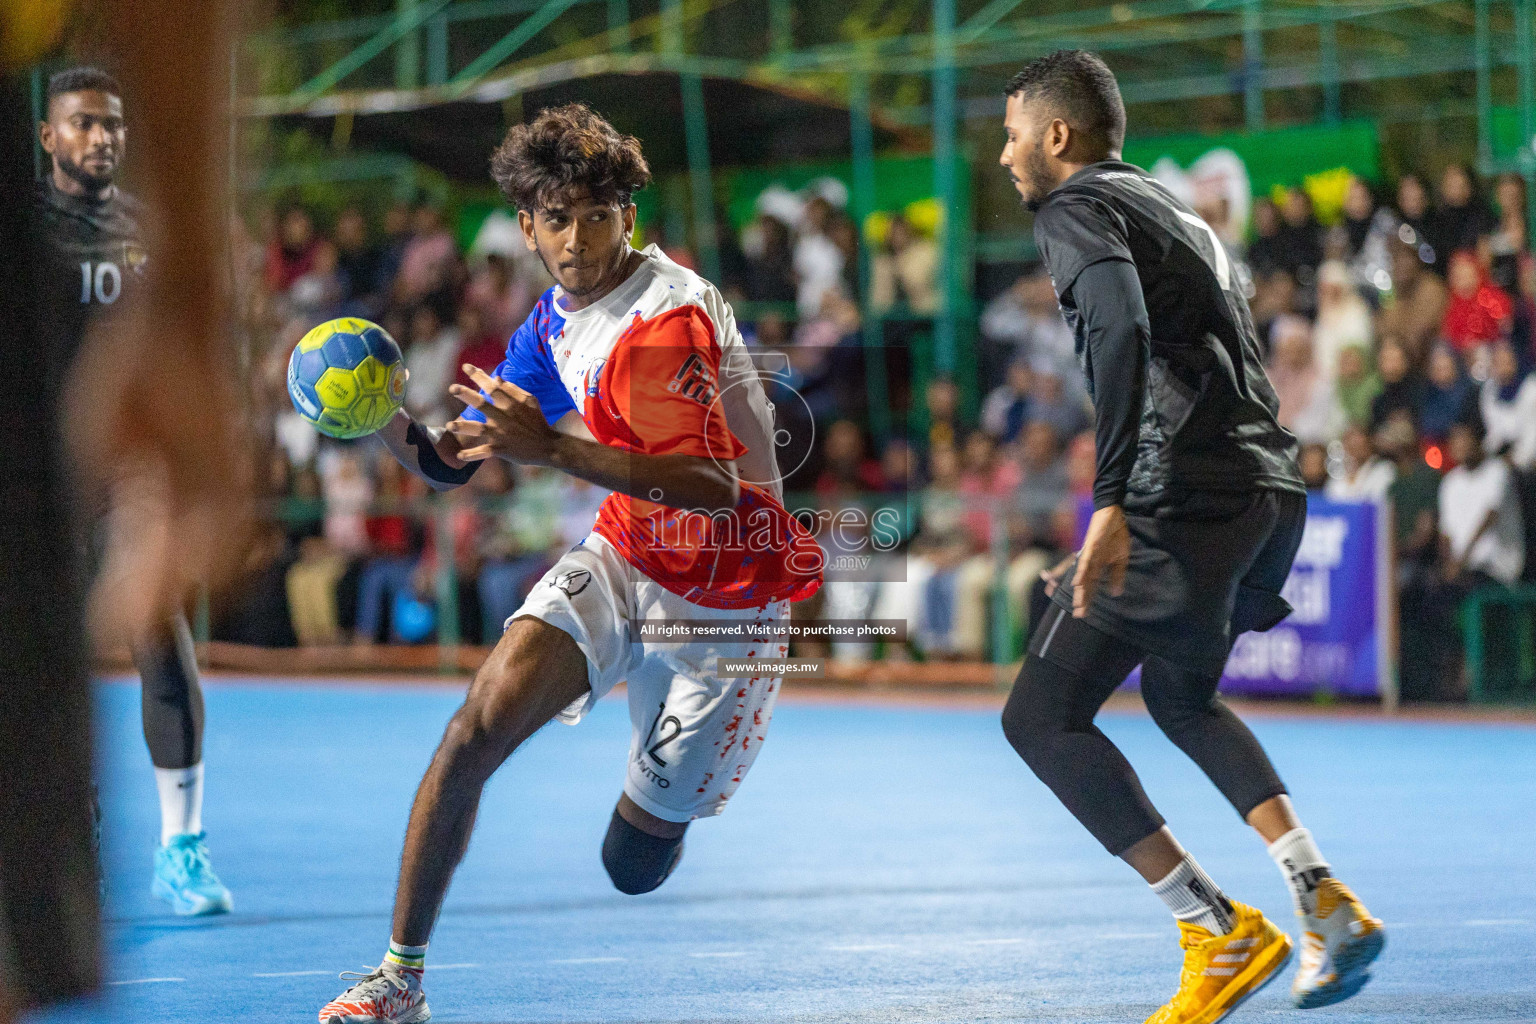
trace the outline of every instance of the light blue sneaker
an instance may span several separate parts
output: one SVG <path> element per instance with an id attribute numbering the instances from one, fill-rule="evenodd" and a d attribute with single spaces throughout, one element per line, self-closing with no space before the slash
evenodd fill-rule
<path id="1" fill-rule="evenodd" d="M 192 916 L 225 913 L 231 911 L 231 895 L 212 869 L 203 833 L 193 834 L 187 833 L 173 836 L 169 842 L 156 850 L 152 894 L 169 902 L 177 915 Z"/>

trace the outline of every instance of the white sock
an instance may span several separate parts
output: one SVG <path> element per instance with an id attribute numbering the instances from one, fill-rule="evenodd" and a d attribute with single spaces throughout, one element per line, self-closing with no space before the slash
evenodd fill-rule
<path id="1" fill-rule="evenodd" d="M 1309 830 L 1302 826 L 1286 833 L 1268 847 L 1269 854 L 1279 868 L 1291 890 L 1298 913 L 1310 916 L 1316 909 L 1316 887 L 1323 878 L 1331 877 L 1330 866 L 1320 852 Z"/>
<path id="2" fill-rule="evenodd" d="M 184 769 L 155 768 L 155 773 L 161 808 L 162 824 L 161 844 L 165 846 L 173 836 L 180 834 L 197 834 L 202 832 L 201 818 L 203 787 L 203 764 L 199 763 Z"/>
<path id="3" fill-rule="evenodd" d="M 1235 925 L 1235 914 L 1230 903 L 1220 889 L 1187 852 L 1180 863 L 1164 878 L 1151 884 L 1151 888 L 1165 903 L 1178 920 L 1204 927 L 1214 935 L 1228 934 Z"/>
<path id="4" fill-rule="evenodd" d="M 407 945 L 391 940 L 384 960 L 385 964 L 391 965 L 404 971 L 415 972 L 419 975 L 424 969 L 424 962 L 427 949 L 427 943 L 417 946 Z"/>

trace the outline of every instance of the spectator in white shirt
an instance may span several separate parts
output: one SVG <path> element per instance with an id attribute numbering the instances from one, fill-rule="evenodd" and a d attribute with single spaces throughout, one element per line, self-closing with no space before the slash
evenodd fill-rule
<path id="1" fill-rule="evenodd" d="M 1304 444 L 1328 444 L 1338 437 L 1345 423 L 1345 416 L 1331 377 L 1322 372 L 1314 356 L 1311 325 L 1303 318 L 1288 314 L 1277 317 L 1272 328 L 1273 350 L 1268 372 L 1279 402 L 1278 420 Z"/>
<path id="2" fill-rule="evenodd" d="M 999 351 L 1001 362 L 1005 365 L 1019 358 L 1034 359 L 1045 357 L 1065 369 L 1075 370 L 1077 366 L 1072 332 L 1063 319 L 1050 278 L 1042 269 L 1018 279 L 1015 284 L 988 303 L 981 316 L 979 327 L 984 340 Z"/>
<path id="3" fill-rule="evenodd" d="M 1487 451 L 1497 453 L 1507 447 L 1509 460 L 1518 470 L 1527 471 L 1536 465 L 1536 374 L 1522 371 L 1517 354 L 1509 341 L 1501 340 L 1493 346 L 1490 377 L 1482 386 L 1480 405 L 1486 432 L 1484 444 Z"/>
<path id="4" fill-rule="evenodd" d="M 797 307 L 801 317 L 810 317 L 819 313 L 824 295 L 829 291 L 840 291 L 845 261 L 844 253 L 831 238 L 831 226 L 838 213 L 825 198 L 816 195 L 805 204 L 801 226 L 793 251 L 793 266 L 797 281 Z"/>
<path id="5" fill-rule="evenodd" d="M 1524 531 L 1519 503 L 1510 466 L 1500 458 L 1486 458 L 1478 429 L 1461 421 L 1452 427 L 1448 442 L 1449 454 L 1457 464 L 1441 481 L 1439 493 L 1439 526 L 1442 539 L 1446 581 L 1469 588 L 1483 582 L 1515 583 L 1521 575 L 1525 560 Z"/>
<path id="6" fill-rule="evenodd" d="M 1396 468 L 1392 462 L 1376 454 L 1371 438 L 1362 425 L 1352 423 L 1345 431 L 1341 440 L 1344 454 L 1342 471 L 1331 477 L 1324 489 L 1325 496 L 1331 500 L 1343 502 L 1381 501 L 1396 478 Z"/>
<path id="7" fill-rule="evenodd" d="M 1373 324 L 1369 307 L 1361 297 L 1346 264 L 1336 260 L 1324 261 L 1318 272 L 1318 306 L 1313 338 L 1315 356 L 1319 370 L 1331 381 L 1337 377 L 1339 352 L 1350 346 L 1360 346 L 1370 351 L 1374 338 Z"/>

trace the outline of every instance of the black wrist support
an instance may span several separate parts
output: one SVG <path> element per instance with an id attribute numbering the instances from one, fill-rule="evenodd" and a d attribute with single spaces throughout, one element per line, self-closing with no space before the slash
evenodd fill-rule
<path id="1" fill-rule="evenodd" d="M 418 465 L 423 474 L 435 482 L 457 486 L 468 482 L 479 466 L 480 462 L 469 462 L 460 468 L 452 468 L 437 453 L 432 437 L 414 421 L 407 428 L 406 441 L 417 449 Z"/>

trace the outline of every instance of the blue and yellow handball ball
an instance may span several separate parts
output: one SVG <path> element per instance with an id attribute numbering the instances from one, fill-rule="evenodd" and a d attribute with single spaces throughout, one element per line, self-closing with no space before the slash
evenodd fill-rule
<path id="1" fill-rule="evenodd" d="M 361 318 L 338 318 L 321 324 L 309 331 L 292 351 L 286 380 L 291 400 L 302 417 L 328 436 L 344 439 L 362 437 L 383 427 L 402 406 L 406 373 L 398 345 L 382 327 Z"/>

